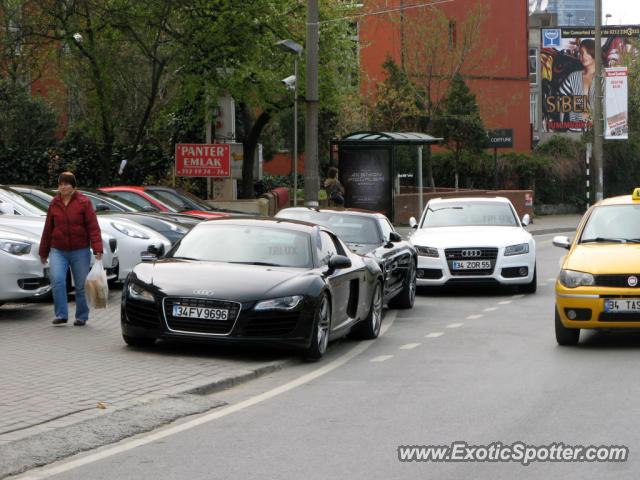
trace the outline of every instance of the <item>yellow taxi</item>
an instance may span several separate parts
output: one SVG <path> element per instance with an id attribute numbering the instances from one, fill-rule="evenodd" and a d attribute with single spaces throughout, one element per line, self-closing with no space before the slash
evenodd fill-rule
<path id="1" fill-rule="evenodd" d="M 592 206 L 584 215 L 577 229 L 575 238 L 571 241 L 568 237 L 558 236 L 553 239 L 553 245 L 570 250 L 564 259 L 556 284 L 555 332 L 558 345 L 574 345 L 578 343 L 581 329 L 640 328 L 640 188 L 636 188 L 632 194 L 605 199 Z"/>

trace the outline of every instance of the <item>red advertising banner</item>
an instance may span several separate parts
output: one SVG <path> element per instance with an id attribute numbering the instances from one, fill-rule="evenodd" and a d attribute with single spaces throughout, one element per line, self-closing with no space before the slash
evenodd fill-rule
<path id="1" fill-rule="evenodd" d="M 230 155 L 230 148 L 229 144 L 177 144 L 175 150 L 176 172 L 176 176 L 189 177 L 217 177 L 222 178 L 231 176 Z"/>

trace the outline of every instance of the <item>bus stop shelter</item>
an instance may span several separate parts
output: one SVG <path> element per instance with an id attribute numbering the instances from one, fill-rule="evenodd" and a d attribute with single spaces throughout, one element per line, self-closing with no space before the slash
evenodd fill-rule
<path id="1" fill-rule="evenodd" d="M 409 132 L 378 132 L 367 131 L 352 133 L 332 142 L 331 152 L 337 152 L 338 167 L 340 171 L 340 177 L 345 189 L 345 208 L 358 208 L 381 212 L 388 216 L 393 221 L 395 211 L 394 204 L 396 146 L 402 145 L 415 146 L 418 150 L 418 187 L 422 192 L 422 147 L 440 143 L 443 138 L 437 138 L 423 133 Z"/>

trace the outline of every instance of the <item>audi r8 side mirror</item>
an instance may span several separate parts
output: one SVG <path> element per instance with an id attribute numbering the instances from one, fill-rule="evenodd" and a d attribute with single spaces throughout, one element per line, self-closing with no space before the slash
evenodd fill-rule
<path id="1" fill-rule="evenodd" d="M 396 232 L 390 232 L 390 239 L 389 237 L 390 242 L 394 243 L 401 242 L 402 240 L 402 238 L 400 234 Z"/>
<path id="2" fill-rule="evenodd" d="M 411 216 L 409 220 L 409 224 L 412 229 L 417 229 L 418 225 L 417 221 L 416 221 L 415 217 Z"/>
<path id="3" fill-rule="evenodd" d="M 350 268 L 352 264 L 351 260 L 347 257 L 342 255 L 333 255 L 328 262 L 328 266 L 330 270 L 334 270 Z"/>
<path id="4" fill-rule="evenodd" d="M 528 226 L 531 222 L 531 218 L 529 214 L 525 214 L 521 220 L 522 226 Z"/>
<path id="5" fill-rule="evenodd" d="M 566 236 L 557 236 L 553 238 L 553 245 L 559 247 L 567 249 L 567 250 L 570 249 L 571 244 L 571 240 Z"/>

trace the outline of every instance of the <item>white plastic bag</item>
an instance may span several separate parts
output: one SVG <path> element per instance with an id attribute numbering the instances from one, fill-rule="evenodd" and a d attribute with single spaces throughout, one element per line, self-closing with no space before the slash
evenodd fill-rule
<path id="1" fill-rule="evenodd" d="M 108 293 L 108 285 L 106 273 L 103 266 L 102 260 L 96 260 L 87 277 L 85 283 L 85 290 L 87 301 L 90 307 L 96 309 L 102 309 L 107 307 Z"/>

